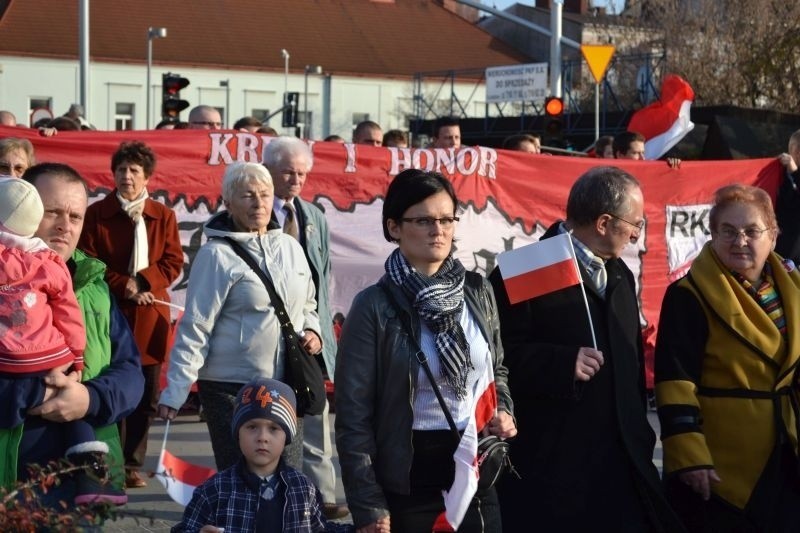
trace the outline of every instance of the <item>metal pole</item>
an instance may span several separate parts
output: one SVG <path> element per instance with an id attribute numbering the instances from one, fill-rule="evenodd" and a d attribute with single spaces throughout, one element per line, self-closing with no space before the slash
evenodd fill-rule
<path id="1" fill-rule="evenodd" d="M 156 38 L 167 38 L 167 29 L 162 27 L 149 27 L 147 35 L 148 48 L 147 51 L 147 70 L 146 103 L 146 128 L 150 130 L 151 122 L 151 96 L 152 91 L 151 80 L 152 56 L 152 41 Z"/>
<path id="2" fill-rule="evenodd" d="M 79 48 L 80 92 L 80 103 L 83 108 L 85 119 L 90 122 L 89 93 L 89 12 L 89 0 L 80 0 L 79 5 Z"/>
<path id="3" fill-rule="evenodd" d="M 286 49 L 281 49 L 281 53 L 284 60 L 285 76 L 284 93 L 288 92 L 288 85 L 289 65 L 289 61 L 290 55 Z"/>
<path id="4" fill-rule="evenodd" d="M 553 0 L 551 3 L 551 30 L 552 34 L 551 39 L 550 70 L 551 96 L 562 97 L 561 76 L 561 48 L 562 18 L 563 0 Z"/>
<path id="5" fill-rule="evenodd" d="M 225 79 L 226 97 L 226 119 L 225 121 L 227 126 L 230 127 L 231 126 L 230 111 L 230 79 Z"/>
<path id="6" fill-rule="evenodd" d="M 223 127 L 228 128 L 231 122 L 230 119 L 230 79 L 229 79 L 219 81 L 219 86 L 226 88 L 226 103 L 224 116 L 223 123 Z"/>
<path id="7" fill-rule="evenodd" d="M 331 133 L 330 119 L 331 111 L 332 78 L 332 74 L 326 74 L 323 79 L 322 94 L 322 138 L 328 137 Z"/>
<path id="8" fill-rule="evenodd" d="M 147 63 L 146 70 L 147 74 L 146 89 L 146 129 L 150 130 L 151 124 L 151 77 L 152 55 L 152 35 L 153 29 L 151 26 L 148 30 L 147 45 Z"/>
<path id="9" fill-rule="evenodd" d="M 599 138 L 599 129 L 600 129 L 599 125 L 600 117 L 599 104 L 600 100 L 599 96 L 600 92 L 600 83 L 598 82 L 595 87 L 595 143 Z"/>
<path id="10" fill-rule="evenodd" d="M 305 66 L 304 85 L 304 99 L 303 114 L 303 133 L 302 137 L 305 139 L 308 139 L 308 113 L 307 115 L 308 107 L 308 77 L 310 68 L 309 64 Z"/>

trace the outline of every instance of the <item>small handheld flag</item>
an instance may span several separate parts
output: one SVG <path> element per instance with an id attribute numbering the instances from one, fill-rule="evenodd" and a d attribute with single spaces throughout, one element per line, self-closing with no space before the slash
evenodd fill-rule
<path id="1" fill-rule="evenodd" d="M 581 279 L 569 235 L 563 234 L 499 254 L 497 260 L 510 303 L 514 304 L 581 283 Z"/>
<path id="2" fill-rule="evenodd" d="M 188 505 L 190 501 L 195 488 L 217 473 L 214 469 L 189 463 L 172 454 L 166 450 L 166 444 L 170 422 L 167 421 L 163 443 L 156 474 L 155 475 L 164 487 L 171 498 L 176 502 L 184 506 Z"/>

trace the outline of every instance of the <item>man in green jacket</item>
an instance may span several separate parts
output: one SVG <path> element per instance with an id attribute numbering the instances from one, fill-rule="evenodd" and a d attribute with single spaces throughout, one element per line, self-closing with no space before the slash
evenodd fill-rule
<path id="1" fill-rule="evenodd" d="M 88 202 L 86 183 L 74 169 L 64 164 L 46 163 L 29 168 L 23 177 L 38 189 L 45 209 L 45 214 L 35 236 L 40 238 L 66 261 L 73 280 L 73 287 L 82 310 L 87 332 L 87 343 L 82 383 L 73 382 L 60 373 L 51 373 L 44 379 L 41 404 L 30 411 L 23 427 L 0 433 L 0 475 L 5 485 L 27 475 L 25 465 L 33 463 L 44 465 L 63 456 L 59 440 L 49 435 L 45 421 L 62 422 L 83 418 L 94 426 L 97 437 L 109 445 L 109 462 L 112 484 L 121 489 L 124 476 L 122 454 L 116 422 L 129 414 L 139 402 L 143 389 L 143 380 L 139 365 L 139 355 L 132 334 L 117 307 L 104 280 L 105 267 L 103 263 L 76 250 Z M 71 487 L 68 479 L 48 494 L 49 501 L 67 500 Z M 4 393 L 0 391 L 0 402 Z"/>

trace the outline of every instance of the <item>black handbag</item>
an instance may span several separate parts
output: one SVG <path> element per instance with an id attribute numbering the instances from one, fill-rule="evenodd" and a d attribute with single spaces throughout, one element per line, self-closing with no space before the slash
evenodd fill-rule
<path id="1" fill-rule="evenodd" d="M 299 338 L 289 318 L 283 302 L 277 293 L 271 280 L 259 266 L 253 258 L 240 244 L 230 237 L 223 237 L 231 246 L 236 253 L 248 264 L 259 277 L 265 286 L 279 321 L 285 346 L 286 370 L 284 381 L 292 388 L 296 398 L 297 416 L 302 418 L 305 414 L 318 415 L 322 413 L 325 405 L 326 395 L 322 370 L 314 357 L 310 356 L 300 344 Z"/>
<path id="2" fill-rule="evenodd" d="M 509 444 L 504 440 L 492 435 L 479 438 L 477 450 L 477 464 L 479 472 L 478 489 L 482 491 L 491 488 L 504 472 L 509 471 L 519 477 L 511 462 L 509 455 Z M 408 316 L 398 303 L 388 287 L 380 284 L 397 313 L 416 351 L 415 356 L 429 380 L 438 401 L 458 445 L 462 437 L 446 404 L 428 363 L 427 357 L 414 336 Z"/>

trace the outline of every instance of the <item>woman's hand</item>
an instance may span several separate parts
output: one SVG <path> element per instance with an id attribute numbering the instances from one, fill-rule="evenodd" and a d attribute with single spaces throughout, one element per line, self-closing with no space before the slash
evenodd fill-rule
<path id="1" fill-rule="evenodd" d="M 679 478 L 682 482 L 691 487 L 693 491 L 699 494 L 706 501 L 710 499 L 711 487 L 711 482 L 717 483 L 721 481 L 714 468 L 709 469 L 703 469 L 680 473 Z"/>
<path id="2" fill-rule="evenodd" d="M 151 292 L 141 292 L 134 295 L 131 299 L 137 303 L 137 305 L 153 305 L 155 297 Z"/>
<path id="3" fill-rule="evenodd" d="M 321 340 L 317 334 L 312 330 L 308 329 L 304 330 L 305 335 L 300 339 L 301 344 L 308 354 L 315 355 L 321 352 L 322 348 L 322 344 Z"/>
<path id="4" fill-rule="evenodd" d="M 355 533 L 391 533 L 390 518 L 389 514 L 386 516 L 382 517 L 375 522 L 366 526 L 357 529 Z"/>
<path id="5" fill-rule="evenodd" d="M 163 404 L 158 404 L 157 416 L 165 420 L 174 420 L 177 415 L 177 410 L 168 406 Z"/>
<path id="6" fill-rule="evenodd" d="M 513 437 L 517 435 L 517 430 L 512 416 L 507 412 L 503 410 L 499 410 L 497 414 L 489 421 L 485 429 L 489 434 L 505 439 Z"/>

